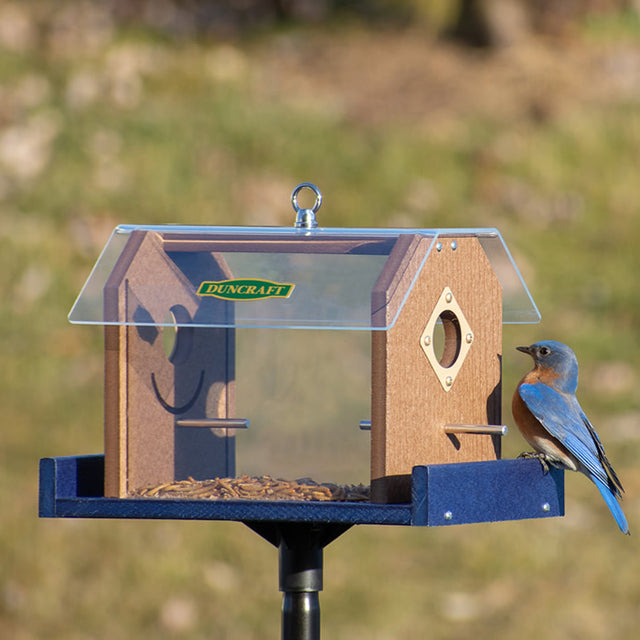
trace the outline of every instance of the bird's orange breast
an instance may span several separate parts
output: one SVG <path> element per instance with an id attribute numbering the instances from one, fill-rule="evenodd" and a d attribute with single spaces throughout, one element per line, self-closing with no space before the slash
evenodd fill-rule
<path id="1" fill-rule="evenodd" d="M 558 462 L 567 468 L 574 471 L 578 469 L 578 462 L 574 456 L 554 437 L 547 431 L 529 409 L 519 393 L 519 384 L 514 394 L 512 402 L 512 411 L 514 419 L 521 433 L 525 439 L 537 452 L 545 454 L 552 461 Z M 532 383 L 532 379 L 526 380 L 531 374 L 526 374 L 521 383 Z"/>

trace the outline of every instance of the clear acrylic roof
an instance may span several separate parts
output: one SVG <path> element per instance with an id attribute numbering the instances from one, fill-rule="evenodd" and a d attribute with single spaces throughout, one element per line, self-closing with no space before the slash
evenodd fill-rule
<path id="1" fill-rule="evenodd" d="M 499 232 L 495 229 L 347 229 L 335 228 L 142 226 L 122 225 L 115 229 L 69 314 L 71 323 L 201 327 L 378 330 L 393 326 L 411 288 L 407 289 L 393 316 L 382 326 L 372 319 L 372 294 L 396 244 L 401 237 L 416 236 L 429 245 L 415 278 L 431 252 L 437 249 L 440 236 L 453 234 L 477 237 L 503 288 L 503 322 L 508 323 L 531 323 L 540 321 L 539 312 Z"/>

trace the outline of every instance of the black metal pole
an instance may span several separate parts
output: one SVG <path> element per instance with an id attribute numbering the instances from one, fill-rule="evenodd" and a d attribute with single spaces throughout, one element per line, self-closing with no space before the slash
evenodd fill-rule
<path id="1" fill-rule="evenodd" d="M 319 594 L 323 587 L 323 548 L 351 527 L 351 523 L 316 523 L 265 521 L 244 521 L 245 524 L 269 542 L 279 549 L 279 578 L 280 590 L 283 594 L 282 611 L 282 640 L 320 640 L 320 617 Z"/>
<path id="2" fill-rule="evenodd" d="M 323 549 L 311 540 L 298 538 L 292 541 L 282 540 L 279 547 L 279 567 L 280 589 L 283 593 L 282 612 L 282 640 L 320 640 L 320 617 L 319 594 L 323 586 Z"/>

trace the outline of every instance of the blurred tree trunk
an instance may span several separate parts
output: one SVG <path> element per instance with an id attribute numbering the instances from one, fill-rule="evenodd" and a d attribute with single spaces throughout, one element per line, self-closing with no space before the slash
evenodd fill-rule
<path id="1" fill-rule="evenodd" d="M 581 19 L 588 15 L 611 13 L 627 10 L 640 11 L 640 0 L 459 0 L 456 16 L 447 34 L 469 45 L 480 47 L 497 47 L 512 44 L 532 32 L 563 36 L 569 35 L 575 30 Z"/>
<path id="2" fill-rule="evenodd" d="M 519 0 L 461 0 L 456 17 L 448 35 L 469 45 L 479 47 L 497 47 L 512 44 L 523 36 L 529 29 L 530 22 L 526 4 Z"/>

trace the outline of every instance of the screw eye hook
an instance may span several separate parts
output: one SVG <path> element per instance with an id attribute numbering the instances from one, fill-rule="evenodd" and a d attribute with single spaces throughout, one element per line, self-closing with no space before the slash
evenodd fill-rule
<path id="1" fill-rule="evenodd" d="M 311 183 L 301 183 L 293 190 L 291 198 L 292 205 L 296 215 L 295 227 L 300 228 L 313 228 L 317 227 L 317 223 L 315 215 L 322 203 L 322 195 L 317 186 Z M 310 189 L 315 195 L 315 201 L 313 207 L 310 209 L 301 208 L 298 204 L 298 194 L 303 189 Z"/>

